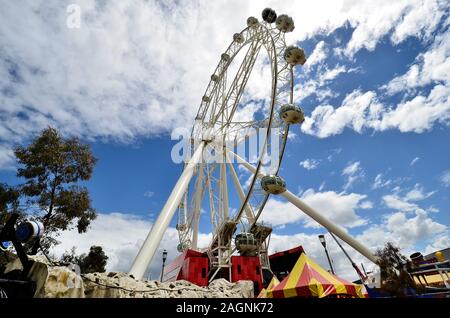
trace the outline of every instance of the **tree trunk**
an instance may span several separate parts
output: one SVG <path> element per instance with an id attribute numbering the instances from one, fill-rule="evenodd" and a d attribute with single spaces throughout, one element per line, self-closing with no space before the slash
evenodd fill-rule
<path id="1" fill-rule="evenodd" d="M 57 176 L 55 176 L 55 177 L 51 193 L 51 195 L 48 213 L 43 217 L 42 221 L 44 228 L 44 232 L 45 234 L 47 224 L 53 212 L 54 203 L 54 199 L 56 190 L 56 182 Z M 33 245 L 31 250 L 30 255 L 36 255 L 39 249 L 40 245 L 40 240 L 36 239 Z"/>

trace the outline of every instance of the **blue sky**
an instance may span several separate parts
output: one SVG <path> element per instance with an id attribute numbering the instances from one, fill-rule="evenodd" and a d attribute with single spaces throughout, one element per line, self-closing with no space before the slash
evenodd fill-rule
<path id="1" fill-rule="evenodd" d="M 234 33 L 244 29 L 247 16 L 257 16 L 266 5 L 293 17 L 297 29 L 287 35 L 287 41 L 305 48 L 308 60 L 303 68 L 296 70 L 295 100 L 305 111 L 307 119 L 303 125 L 293 127 L 280 172 L 287 182 L 288 188 L 373 249 L 390 240 L 401 246 L 405 254 L 418 250 L 426 252 L 449 246 L 450 141 L 450 58 L 449 7 L 446 1 L 380 1 L 375 11 L 371 2 L 334 1 L 322 3 L 279 1 L 185 2 L 139 2 L 125 4 L 118 1 L 102 6 L 93 1 L 26 1 L 20 5 L 6 0 L 2 5 L 0 41 L 0 181 L 16 184 L 12 145 L 26 143 L 40 130 L 48 125 L 57 126 L 64 134 L 78 136 L 91 145 L 98 162 L 92 179 L 86 184 L 91 192 L 93 205 L 100 214 L 89 233 L 81 236 L 71 231 L 61 236 L 61 245 L 53 251 L 58 255 L 75 244 L 81 253 L 93 244 L 102 244 L 111 256 L 110 269 L 126 271 L 183 168 L 171 161 L 170 152 L 176 141 L 170 140 L 170 132 L 177 127 L 190 127 L 211 73 Z M 309 254 L 326 267 L 326 260 L 316 236 L 325 232 L 280 198 L 272 198 L 262 218 L 274 226 L 271 251 L 303 244 Z M 81 27 L 77 29 L 66 28 L 67 6 L 76 2 L 81 8 Z M 332 257 L 342 275 L 352 279 L 349 265 L 336 246 L 330 243 Z M 259 75 L 249 89 L 257 101 L 267 83 L 262 66 L 254 71 Z M 174 219 L 160 247 L 170 249 L 169 258 L 175 257 L 176 236 Z M 210 228 L 207 212 L 201 218 L 201 242 L 207 244 Z M 155 276 L 160 264 L 157 258 L 149 270 Z M 370 267 L 367 261 L 352 250 L 352 257 Z M 241 172 L 242 183 L 249 178 Z"/>

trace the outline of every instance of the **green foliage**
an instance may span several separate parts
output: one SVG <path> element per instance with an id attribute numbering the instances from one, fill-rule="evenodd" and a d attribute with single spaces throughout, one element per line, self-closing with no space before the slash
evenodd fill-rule
<path id="1" fill-rule="evenodd" d="M 61 258 L 60 261 L 64 263 L 69 263 L 76 264 L 80 267 L 81 273 L 85 274 L 88 273 L 101 272 L 105 272 L 108 258 L 104 252 L 101 246 L 91 246 L 88 254 L 77 255 L 75 246 L 68 252 L 64 253 Z"/>
<path id="2" fill-rule="evenodd" d="M 19 146 L 15 150 L 15 155 L 20 165 L 16 175 L 25 179 L 25 183 L 20 186 L 20 194 L 26 198 L 29 206 L 39 208 L 35 218 L 42 222 L 45 228 L 44 246 L 48 247 L 57 241 L 53 238 L 61 231 L 68 230 L 72 222 L 76 222 L 76 226 L 79 233 L 85 233 L 91 221 L 95 219 L 96 213 L 91 204 L 91 200 L 87 188 L 78 184 L 78 182 L 90 179 L 97 160 L 92 154 L 89 145 L 82 144 L 77 138 L 63 138 L 56 129 L 50 127 L 45 129 L 26 147 Z M 31 253 L 37 253 L 36 245 Z"/>
<path id="3" fill-rule="evenodd" d="M 61 257 L 59 261 L 65 264 L 79 264 L 79 256 L 76 255 L 76 248 L 74 247 L 72 247 L 70 251 L 65 251 Z"/>
<path id="4" fill-rule="evenodd" d="M 384 248 L 376 251 L 376 256 L 378 256 L 378 264 L 380 267 L 382 284 L 381 288 L 391 295 L 401 297 L 406 295 L 406 289 L 411 288 L 416 290 L 415 283 L 407 271 L 409 263 L 406 257 L 400 253 L 400 249 L 392 244 L 391 242 L 387 242 Z"/>
<path id="5" fill-rule="evenodd" d="M 8 186 L 8 185 L 4 183 L 0 183 L 0 213 L 6 213 L 18 210 L 20 193 L 19 192 L 16 188 Z"/>
<path id="6" fill-rule="evenodd" d="M 81 269 L 82 273 L 105 272 L 108 258 L 100 246 L 91 246 L 90 251 L 87 256 L 82 255 Z"/>
<path id="7" fill-rule="evenodd" d="M 0 183 L 0 225 L 4 225 L 8 219 L 11 213 L 16 213 L 23 217 L 23 213 L 20 209 L 19 205 L 20 201 L 20 193 L 18 189 L 14 187 L 9 186 L 4 183 Z"/>

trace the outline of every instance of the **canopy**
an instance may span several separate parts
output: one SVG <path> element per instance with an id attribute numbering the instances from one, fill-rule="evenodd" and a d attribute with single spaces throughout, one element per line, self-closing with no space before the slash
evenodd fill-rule
<path id="1" fill-rule="evenodd" d="M 271 290 L 275 287 L 280 283 L 276 276 L 273 276 L 273 277 L 268 286 L 265 290 L 264 287 L 259 294 L 257 298 L 267 298 L 267 291 Z"/>
<path id="2" fill-rule="evenodd" d="M 344 295 L 352 297 L 364 298 L 362 290 L 362 285 L 353 284 L 326 271 L 303 253 L 302 253 L 291 272 L 283 281 L 271 289 L 266 289 L 266 298 L 273 298 L 308 297 L 316 297 L 321 298 L 333 295 Z"/>

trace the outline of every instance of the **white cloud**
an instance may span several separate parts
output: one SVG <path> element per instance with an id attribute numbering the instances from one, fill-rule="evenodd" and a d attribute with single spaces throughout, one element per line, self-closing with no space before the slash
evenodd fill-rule
<path id="1" fill-rule="evenodd" d="M 410 100 L 399 104 L 396 108 L 385 112 L 381 118 L 372 121 L 368 124 L 376 130 L 383 131 L 389 129 L 397 129 L 403 132 L 412 132 L 421 133 L 429 130 L 437 123 L 448 124 L 450 119 L 450 86 L 436 85 L 431 91 L 428 96 L 419 95 Z"/>
<path id="2" fill-rule="evenodd" d="M 10 147 L 0 143 L 0 170 L 14 170 L 15 166 L 15 158 L 13 150 Z"/>
<path id="3" fill-rule="evenodd" d="M 425 1 L 421 1 L 420 5 L 416 6 L 411 6 L 407 9 L 407 13 L 403 17 L 401 22 L 396 27 L 391 37 L 392 43 L 397 44 L 403 41 L 410 36 L 416 36 L 419 38 L 423 37 L 427 38 L 431 37 L 433 32 L 437 27 L 439 22 L 444 14 L 443 6 L 445 6 L 445 1 L 431 1 L 427 0 Z"/>
<path id="4" fill-rule="evenodd" d="M 400 247 L 403 254 L 407 255 L 418 250 L 417 244 L 429 241 L 433 241 L 436 237 L 443 235 L 447 230 L 446 226 L 435 221 L 430 218 L 425 211 L 416 211 L 414 215 L 410 217 L 407 213 L 398 212 L 384 216 L 382 223 L 373 225 L 366 229 L 361 234 L 356 236 L 358 240 L 365 243 L 365 245 L 374 250 L 382 247 L 388 241 L 392 242 Z"/>
<path id="5" fill-rule="evenodd" d="M 290 224 L 297 223 L 302 220 L 305 220 L 305 215 L 296 207 L 289 202 L 283 201 L 274 198 L 270 198 L 266 204 L 259 220 L 267 223 L 275 227 L 279 227 L 286 224 Z"/>
<path id="6" fill-rule="evenodd" d="M 325 181 L 321 183 L 319 187 L 319 191 L 322 192 L 326 185 L 326 182 Z"/>
<path id="7" fill-rule="evenodd" d="M 437 85 L 433 87 L 428 96 L 417 95 L 413 99 L 405 101 L 399 104 L 394 108 L 385 108 L 378 100 L 376 93 L 372 91 L 363 93 L 359 91 L 354 91 L 347 96 L 339 107 L 335 108 L 330 105 L 321 105 L 315 108 L 309 117 L 307 116 L 302 126 L 302 132 L 309 134 L 314 135 L 320 138 L 324 138 L 342 133 L 344 128 L 348 127 L 361 134 L 365 128 L 371 128 L 377 131 L 384 131 L 390 129 L 397 129 L 401 132 L 412 132 L 421 133 L 431 130 L 434 125 L 438 123 L 449 125 L 450 121 L 450 86 Z"/>
<path id="8" fill-rule="evenodd" d="M 115 271 L 128 272 L 153 223 L 136 215 L 116 213 L 106 214 L 99 213 L 97 219 L 91 223 L 90 229 L 86 233 L 80 234 L 75 230 L 65 231 L 57 239 L 62 242 L 51 250 L 51 254 L 60 257 L 64 252 L 70 250 L 74 245 L 76 248 L 76 252 L 80 254 L 89 252 L 90 245 L 98 245 L 102 246 L 108 258 L 107 271 Z M 160 256 L 164 248 L 168 251 L 168 264 L 179 254 L 176 248 L 178 244 L 178 235 L 176 229 L 172 228 L 168 228 L 150 266 L 148 271 L 153 279 L 157 279 L 160 273 L 162 261 Z M 201 233 L 199 236 L 199 247 L 205 247 L 210 243 L 211 235 Z"/>
<path id="9" fill-rule="evenodd" d="M 360 166 L 360 162 L 359 161 L 355 162 L 350 162 L 343 170 L 341 174 L 347 178 L 344 188 L 346 190 L 352 187 L 353 183 L 357 181 L 358 180 L 363 179 L 365 175 L 364 171 Z"/>
<path id="10" fill-rule="evenodd" d="M 420 157 L 416 157 L 410 162 L 410 166 L 412 166 L 416 163 L 421 159 Z"/>
<path id="11" fill-rule="evenodd" d="M 424 188 L 419 184 L 415 184 L 414 188 L 407 193 L 405 197 L 405 200 L 410 201 L 418 201 L 426 199 L 433 195 L 435 192 L 435 191 L 424 193 Z"/>
<path id="12" fill-rule="evenodd" d="M 398 1 L 382 0 L 375 3 L 370 1 L 347 2 L 343 8 L 351 18 L 349 19 L 350 23 L 355 29 L 350 40 L 345 48 L 345 52 L 348 56 L 352 56 L 361 49 L 364 48 L 370 51 L 374 50 L 381 39 L 390 32 L 393 31 L 392 40 L 396 45 L 410 36 L 415 36 L 419 38 L 430 36 L 437 27 L 440 20 L 448 5 L 443 1 L 424 1 L 420 0 L 410 1 Z"/>
<path id="13" fill-rule="evenodd" d="M 387 206 L 398 211 L 412 212 L 420 209 L 417 204 L 412 203 L 408 202 L 405 200 L 396 195 L 386 195 L 382 198 L 386 206 Z"/>
<path id="14" fill-rule="evenodd" d="M 322 105 L 315 108 L 310 117 L 306 117 L 304 122 L 301 128 L 303 132 L 323 138 L 342 133 L 345 127 L 353 128 L 356 132 L 361 133 L 366 125 L 369 118 L 376 117 L 382 109 L 382 105 L 378 103 L 375 92 L 370 91 L 363 93 L 358 90 L 356 90 L 346 96 L 340 107 L 336 108 L 330 105 Z"/>
<path id="15" fill-rule="evenodd" d="M 389 30 L 395 30 L 394 40 L 399 41 L 414 35 L 421 37 L 433 31 L 445 1 L 426 5 L 418 0 L 410 3 L 386 1 L 374 3 L 367 1 L 350 2 L 321 0 L 306 3 L 297 1 L 271 1 L 265 4 L 258 1 L 227 1 L 175 3 L 136 1 L 131 4 L 120 2 L 104 4 L 93 1 L 77 0 L 81 7 L 82 21 L 80 30 L 66 28 L 66 3 L 57 1 L 38 1 L 21 4 L 11 1 L 4 4 L 0 13 L 2 24 L 0 39 L 3 48 L 0 58 L 0 111 L 1 115 L 0 138 L 11 143 L 21 142 L 48 125 L 56 126 L 65 133 L 92 139 L 113 139 L 128 141 L 140 136 L 148 136 L 169 132 L 175 127 L 190 126 L 205 87 L 220 55 L 232 39 L 232 34 L 244 28 L 247 17 L 253 15 L 260 18 L 260 12 L 268 5 L 293 16 L 296 26 L 295 31 L 287 35 L 287 43 L 302 40 L 320 33 L 329 33 L 349 22 L 355 29 L 346 50 L 350 55 L 364 47 L 372 49 Z M 267 68 L 260 70 L 256 67 L 255 74 L 260 78 L 249 83 L 249 94 L 260 97 Z M 308 60 L 312 65 L 323 63 L 326 44 L 319 42 Z M 316 93 L 321 100 L 337 95 L 328 88 Z M 323 74 L 325 79 L 337 76 L 339 68 Z M 443 64 L 437 58 L 435 64 Z M 424 14 L 433 10 L 434 14 Z M 449 74 L 443 69 L 440 73 Z"/>
<path id="16" fill-rule="evenodd" d="M 320 73 L 319 80 L 321 87 L 325 82 L 334 80 L 339 74 L 347 72 L 347 70 L 345 66 L 341 65 L 337 65 L 335 68 L 330 70 L 326 69 L 327 70 L 323 73 L 321 75 Z"/>
<path id="17" fill-rule="evenodd" d="M 317 168 L 319 165 L 319 160 L 315 159 L 306 159 L 302 161 L 301 160 L 300 164 L 302 167 L 308 170 L 312 170 Z"/>
<path id="18" fill-rule="evenodd" d="M 449 187 L 450 185 L 450 170 L 447 170 L 443 172 L 440 178 L 440 180 L 445 187 Z"/>
<path id="19" fill-rule="evenodd" d="M 308 70 L 313 66 L 320 64 L 324 61 L 327 56 L 327 52 L 326 45 L 324 41 L 319 41 L 316 45 L 313 51 L 309 57 L 308 56 L 307 62 L 305 66 Z"/>
<path id="20" fill-rule="evenodd" d="M 310 234 L 298 233 L 291 235 L 282 235 L 275 233 L 272 234 L 271 239 L 271 243 L 268 252 L 273 253 L 296 247 L 300 245 L 304 248 L 306 254 L 326 270 L 329 270 L 329 264 L 323 247 L 318 238 L 318 234 L 325 234 L 327 245 L 327 249 L 331 259 L 336 275 L 345 279 L 352 281 L 359 279 L 359 278 L 345 255 L 335 242 L 333 238 L 324 230 L 316 234 Z M 371 270 L 374 265 L 350 247 L 345 243 L 341 241 L 341 243 L 354 262 L 360 266 L 361 262 L 364 262 L 366 270 Z"/>
<path id="21" fill-rule="evenodd" d="M 396 77 L 381 88 L 391 95 L 403 91 L 414 96 L 410 99 L 405 99 L 397 105 L 390 107 L 379 102 L 377 94 L 373 91 L 363 92 L 356 90 L 347 95 L 339 107 L 334 107 L 330 105 L 320 105 L 314 109 L 303 125 L 302 130 L 306 133 L 322 138 L 342 133 L 346 126 L 360 133 L 366 128 L 370 128 L 376 131 L 384 131 L 390 129 L 397 129 L 402 132 L 413 132 L 420 133 L 430 130 L 437 123 L 448 125 L 450 120 L 450 32 L 445 32 L 436 36 L 432 44 L 427 51 L 418 55 L 415 62 L 405 74 Z M 422 3 L 413 10 L 408 5 L 406 16 L 415 14 L 416 8 L 419 12 L 425 7 L 429 9 L 438 5 L 442 7 L 442 3 L 433 2 L 430 6 Z M 312 94 L 317 86 L 308 83 L 305 95 Z M 417 89 L 432 84 L 430 93 L 422 92 L 418 94 Z M 430 12 L 431 16 L 423 17 L 423 20 L 434 19 L 435 15 Z M 422 35 L 422 29 L 416 27 L 416 36 Z M 434 24 L 430 24 L 430 30 L 435 28 Z M 401 6 L 397 4 L 393 6 Z"/>
<path id="22" fill-rule="evenodd" d="M 370 201 L 363 201 L 360 206 L 363 209 L 372 209 L 373 207 L 373 203 Z"/>
<path id="23" fill-rule="evenodd" d="M 446 234 L 444 234 L 440 235 L 433 240 L 425 249 L 425 253 L 427 254 L 436 252 L 436 251 L 444 249 L 449 247 L 450 245 L 450 238 L 447 232 Z"/>
<path id="24" fill-rule="evenodd" d="M 374 182 L 372 186 L 372 189 L 377 189 L 385 187 L 391 184 L 392 182 L 390 179 L 386 180 L 383 179 L 383 174 L 379 173 L 381 174 L 377 174 L 377 175 L 375 178 Z"/>
<path id="25" fill-rule="evenodd" d="M 429 193 L 424 192 L 424 188 L 419 184 L 415 184 L 414 188 L 409 191 L 403 196 L 400 195 L 400 191 L 399 189 L 393 194 L 383 196 L 382 199 L 386 206 L 393 209 L 397 211 L 406 212 L 425 212 L 425 210 L 416 203 L 415 202 L 424 200 L 428 198 L 433 195 L 436 191 L 427 192 Z M 431 207 L 431 210 L 427 209 L 428 211 L 432 211 L 435 209 Z"/>
<path id="26" fill-rule="evenodd" d="M 152 191 L 146 191 L 144 194 L 144 196 L 149 198 L 153 197 L 155 193 Z"/>
<path id="27" fill-rule="evenodd" d="M 348 70 L 344 65 L 337 65 L 334 69 L 330 69 L 323 63 L 319 65 L 317 72 L 312 73 L 309 80 L 305 82 L 301 82 L 297 83 L 294 87 L 294 94 L 296 102 L 299 103 L 307 97 L 315 95 L 317 100 L 320 102 L 328 98 L 333 98 L 339 96 L 339 93 L 332 90 L 326 86 L 329 84 L 342 73 L 353 71 L 355 69 Z M 307 68 L 305 72 L 309 72 L 309 68 Z"/>
<path id="28" fill-rule="evenodd" d="M 389 216 L 386 221 L 387 229 L 395 236 L 403 240 L 402 245 L 406 245 L 410 242 L 415 242 L 423 240 L 441 233 L 446 230 L 446 226 L 430 219 L 425 211 L 416 211 L 415 217 L 407 218 L 406 214 L 401 212 L 397 212 Z"/>
<path id="29" fill-rule="evenodd" d="M 327 160 L 330 162 L 332 162 L 335 157 L 335 156 L 339 155 L 342 151 L 342 148 L 336 148 L 331 150 L 331 154 L 327 157 Z"/>
<path id="30" fill-rule="evenodd" d="M 301 196 L 302 200 L 323 215 L 332 221 L 341 226 L 350 228 L 360 226 L 365 224 L 368 221 L 357 215 L 356 211 L 358 208 L 367 209 L 367 203 L 361 204 L 367 196 L 355 193 L 346 194 L 344 193 L 337 193 L 333 191 L 316 192 L 312 189 L 307 189 Z M 270 198 L 266 205 L 264 210 L 261 215 L 261 221 L 267 222 L 275 227 L 286 224 L 302 222 L 305 227 L 316 228 L 321 228 L 316 222 L 307 216 L 291 203 L 272 198 Z"/>
<path id="31" fill-rule="evenodd" d="M 386 89 L 389 94 L 394 94 L 403 91 L 414 91 L 415 88 L 424 86 L 433 83 L 445 83 L 448 87 L 450 80 L 450 32 L 446 32 L 436 37 L 433 43 L 427 51 L 418 55 L 415 62 L 406 73 L 393 79 L 382 88 Z"/>

